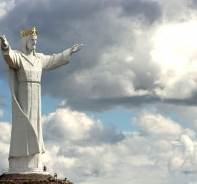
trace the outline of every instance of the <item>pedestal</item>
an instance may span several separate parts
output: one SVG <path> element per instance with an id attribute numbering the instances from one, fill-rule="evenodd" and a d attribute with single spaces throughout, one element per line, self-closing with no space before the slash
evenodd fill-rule
<path id="1" fill-rule="evenodd" d="M 46 172 L 44 174 L 32 173 L 31 173 L 26 172 L 22 174 L 16 173 L 5 173 L 0 176 L 0 184 L 8 183 L 13 184 L 19 184 L 36 183 L 40 183 L 45 184 L 43 183 L 49 184 L 49 183 L 53 184 L 57 183 L 68 184 L 74 184 L 68 180 L 55 179 L 55 178 Z"/>

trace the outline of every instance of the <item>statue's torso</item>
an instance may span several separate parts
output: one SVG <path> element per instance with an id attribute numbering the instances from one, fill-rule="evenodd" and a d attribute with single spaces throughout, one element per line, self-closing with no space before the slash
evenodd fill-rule
<path id="1" fill-rule="evenodd" d="M 24 57 L 21 57 L 21 63 L 20 61 L 21 66 L 20 67 L 17 71 L 17 75 L 19 83 L 20 82 L 36 82 L 40 83 L 41 79 L 42 71 L 42 67 L 41 58 L 39 57 L 35 58 L 34 61 L 31 61 Z"/>

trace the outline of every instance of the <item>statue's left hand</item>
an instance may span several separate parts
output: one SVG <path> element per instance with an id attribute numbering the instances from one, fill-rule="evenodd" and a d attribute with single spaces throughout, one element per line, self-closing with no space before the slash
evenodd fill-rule
<path id="1" fill-rule="evenodd" d="M 1 36 L 0 35 L 1 45 L 3 48 L 9 47 L 8 46 L 9 44 L 5 36 L 5 35 Z"/>
<path id="2" fill-rule="evenodd" d="M 71 54 L 78 51 L 82 48 L 83 44 L 76 44 L 72 46 L 71 49 Z"/>

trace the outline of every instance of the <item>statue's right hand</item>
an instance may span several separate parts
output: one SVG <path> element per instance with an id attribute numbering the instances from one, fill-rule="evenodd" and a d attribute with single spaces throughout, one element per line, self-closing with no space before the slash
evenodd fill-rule
<path id="1" fill-rule="evenodd" d="M 5 36 L 5 35 L 1 36 L 0 35 L 1 45 L 3 48 L 7 48 L 9 44 Z"/>

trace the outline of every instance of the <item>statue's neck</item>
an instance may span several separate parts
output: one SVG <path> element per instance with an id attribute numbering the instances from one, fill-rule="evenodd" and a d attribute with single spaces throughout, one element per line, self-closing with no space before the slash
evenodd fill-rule
<path id="1" fill-rule="evenodd" d="M 29 56 L 35 56 L 36 54 L 35 55 L 35 50 L 33 50 L 27 49 L 26 51 L 26 55 Z"/>

